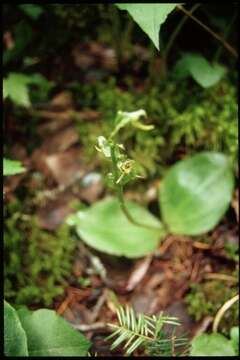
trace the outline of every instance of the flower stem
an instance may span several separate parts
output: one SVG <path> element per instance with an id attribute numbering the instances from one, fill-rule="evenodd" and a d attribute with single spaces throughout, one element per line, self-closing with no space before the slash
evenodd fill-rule
<path id="1" fill-rule="evenodd" d="M 140 223 L 133 218 L 131 214 L 127 208 L 124 198 L 123 191 L 123 187 L 121 184 L 117 184 L 117 181 L 119 173 L 117 165 L 117 160 L 115 152 L 114 146 L 113 144 L 110 148 L 111 152 L 111 157 L 113 168 L 113 173 L 115 186 L 115 190 L 120 204 L 120 206 L 123 212 L 127 218 L 132 224 L 153 230 L 161 230 L 161 232 L 164 230 L 162 226 L 154 226 L 146 224 Z"/>

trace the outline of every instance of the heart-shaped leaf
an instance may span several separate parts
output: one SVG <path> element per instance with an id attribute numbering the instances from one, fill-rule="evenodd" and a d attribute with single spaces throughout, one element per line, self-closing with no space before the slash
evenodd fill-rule
<path id="1" fill-rule="evenodd" d="M 161 25 L 165 22 L 169 13 L 173 11 L 177 4 L 146 4 L 142 3 L 138 4 L 123 3 L 125 4 L 116 4 L 117 7 L 122 10 L 127 10 L 134 20 L 150 38 L 153 42 L 157 49 L 159 50 L 159 34 Z"/>
<path id="2" fill-rule="evenodd" d="M 16 356 L 20 357 L 21 356 L 28 356 L 27 342 L 27 338 L 24 330 L 22 326 L 17 313 L 16 310 L 5 301 L 4 302 L 4 352 L 5 356 L 9 357 Z"/>
<path id="3" fill-rule="evenodd" d="M 86 210 L 82 211 L 70 216 L 67 221 L 70 224 L 76 226 L 77 232 L 83 241 L 92 247 L 100 251 L 119 256 L 125 256 L 131 258 L 135 258 L 143 256 L 155 250 L 161 239 L 165 235 L 160 222 L 151 214 L 148 211 L 137 204 L 129 201 L 126 202 L 127 207 L 133 218 L 140 223 L 154 226 L 156 229 L 150 229 L 132 224 L 127 218 L 121 209 L 118 200 L 114 198 L 109 198 L 98 202 Z"/>
<path id="4" fill-rule="evenodd" d="M 227 157 L 219 153 L 204 152 L 179 162 L 170 169 L 163 181 L 160 188 L 160 201 L 161 213 L 164 221 L 168 226 L 170 231 L 175 234 L 196 235 L 209 231 L 219 222 L 229 206 L 232 196 L 234 184 L 233 173 Z"/>
<path id="5" fill-rule="evenodd" d="M 225 67 L 217 63 L 211 64 L 202 56 L 197 54 L 192 54 L 184 54 L 182 58 L 176 63 L 174 71 L 176 76 L 179 78 L 184 78 L 190 75 L 196 82 L 204 88 L 207 88 L 216 84 L 222 78 L 226 71 Z"/>
<path id="6" fill-rule="evenodd" d="M 209 356 L 207 357 L 214 356 L 232 356 L 236 355 L 230 341 L 222 335 L 220 334 L 214 333 L 209 335 L 207 334 L 203 334 L 198 336 L 194 338 L 191 345 L 192 345 L 190 356 Z"/>
<path id="7" fill-rule="evenodd" d="M 86 356 L 91 343 L 82 335 L 71 327 L 64 319 L 57 315 L 54 311 L 46 309 L 41 309 L 33 312 L 26 309 L 19 309 L 18 313 L 21 323 L 27 335 L 29 356 Z"/>

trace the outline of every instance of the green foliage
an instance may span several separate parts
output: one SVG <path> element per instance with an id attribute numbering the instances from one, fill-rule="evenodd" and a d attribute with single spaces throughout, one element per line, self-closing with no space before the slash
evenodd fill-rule
<path id="1" fill-rule="evenodd" d="M 68 33 L 74 32 L 81 30 L 81 37 L 84 33 L 89 39 L 89 33 L 92 33 L 93 28 L 89 31 L 91 23 L 100 23 L 103 19 L 105 20 L 106 15 L 106 11 L 104 8 L 104 4 L 94 4 L 94 12 L 93 7 L 88 4 L 84 3 L 66 4 L 61 4 L 51 4 L 51 11 L 53 11 L 54 15 L 62 21 L 62 26 L 64 25 Z"/>
<path id="2" fill-rule="evenodd" d="M 17 311 L 4 301 L 4 352 L 6 356 L 85 356 L 90 346 L 90 342 L 82 335 L 76 331 L 63 319 L 58 316 L 53 310 L 41 309 L 33 312 L 26 309 L 21 309 Z"/>
<path id="3" fill-rule="evenodd" d="M 150 219 L 148 213 L 133 203 L 125 203 L 123 193 L 123 186 L 138 176 L 134 166 L 134 160 L 126 158 L 121 152 L 125 147 L 121 144 L 117 144 L 114 138 L 120 130 L 130 124 L 136 126 L 142 130 L 148 130 L 149 126 L 142 125 L 139 120 L 142 115 L 146 116 L 146 112 L 142 110 L 132 112 L 118 112 L 115 122 L 115 126 L 107 140 L 104 136 L 98 136 L 98 144 L 95 148 L 111 161 L 112 168 L 108 176 L 109 185 L 116 193 L 118 199 L 103 200 L 86 210 L 70 216 L 67 223 L 75 226 L 80 237 L 91 246 L 101 251 L 116 255 L 124 255 L 128 257 L 137 257 L 145 255 L 152 251 L 162 237 L 166 234 L 159 222 L 157 226 L 157 220 Z M 162 181 L 159 194 L 161 214 L 168 231 L 175 234 L 196 235 L 209 231 L 219 222 L 229 206 L 232 196 L 234 182 L 232 168 L 229 161 L 225 155 L 218 153 L 203 152 L 190 158 L 182 160 L 171 169 Z M 134 250 L 139 245 L 140 250 Z M 150 221 L 145 221 L 146 216 Z M 147 242 L 148 246 L 144 246 Z"/>
<path id="4" fill-rule="evenodd" d="M 30 106 L 30 100 L 27 86 L 29 82 L 29 77 L 23 74 L 14 73 L 10 73 L 7 78 L 3 80 L 3 89 L 4 99 L 8 97 L 17 105 L 28 107 Z"/>
<path id="5" fill-rule="evenodd" d="M 17 105 L 25 107 L 29 107 L 31 104 L 29 86 L 36 86 L 40 90 L 39 93 L 40 101 L 46 98 L 50 89 L 53 85 L 53 83 L 47 81 L 42 75 L 37 73 L 29 75 L 18 73 L 10 73 L 7 78 L 3 79 L 3 95 L 4 99 L 8 97 Z"/>
<path id="6" fill-rule="evenodd" d="M 225 241 L 224 246 L 224 248 L 226 255 L 227 258 L 236 262 L 236 264 L 239 260 L 239 244 L 237 243 L 231 243 L 227 241 Z"/>
<path id="7" fill-rule="evenodd" d="M 124 308 L 120 306 L 117 311 L 119 325 L 111 324 L 108 325 L 113 329 L 113 333 L 106 339 L 108 340 L 117 337 L 112 344 L 111 349 L 114 349 L 119 346 L 123 346 L 126 355 L 130 355 L 140 347 L 144 347 L 146 353 L 151 356 L 172 356 L 180 346 L 181 348 L 187 344 L 187 338 L 178 338 L 174 336 L 174 331 L 176 327 L 180 325 L 177 318 L 165 316 L 162 313 L 157 316 L 154 315 L 150 317 L 143 314 L 136 315 L 133 309 L 128 307 Z M 166 336 L 164 333 L 164 325 L 171 325 L 173 329 L 171 336 Z"/>
<path id="8" fill-rule="evenodd" d="M 230 333 L 230 337 L 233 349 L 234 349 L 236 355 L 239 355 L 239 327 L 236 326 L 236 327 L 231 328 Z"/>
<path id="9" fill-rule="evenodd" d="M 218 63 L 211 64 L 202 56 L 197 54 L 185 53 L 180 60 L 176 63 L 174 71 L 176 76 L 181 79 L 186 78 L 184 77 L 190 76 L 200 85 L 204 88 L 207 88 L 212 86 L 219 82 L 226 72 L 226 68 L 221 65 L 217 64 Z"/>
<path id="10" fill-rule="evenodd" d="M 231 356 L 238 355 L 235 351 L 232 345 L 231 341 L 222 335 L 217 333 L 213 333 L 209 335 L 207 334 L 202 334 L 194 338 L 191 344 L 192 348 L 191 349 L 190 356 Z"/>
<path id="11" fill-rule="evenodd" d="M 43 8 L 41 6 L 34 4 L 23 4 L 19 5 L 19 7 L 24 13 L 32 19 L 36 21 L 43 12 Z"/>
<path id="12" fill-rule="evenodd" d="M 5 356 L 28 356 L 27 339 L 26 335 L 18 316 L 14 308 L 4 300 L 4 350 Z"/>
<path id="13" fill-rule="evenodd" d="M 149 37 L 151 39 L 158 50 L 160 49 L 159 44 L 159 34 L 162 24 L 166 21 L 167 17 L 175 8 L 177 4 L 116 4 L 119 9 L 123 10 L 127 10 L 134 20 L 142 29 Z"/>
<path id="14" fill-rule="evenodd" d="M 25 171 L 25 169 L 20 161 L 12 160 L 4 158 L 3 161 L 3 175 L 6 176 L 14 175 L 19 174 Z"/>
<path id="15" fill-rule="evenodd" d="M 209 280 L 199 284 L 191 284 L 191 290 L 184 299 L 188 307 L 188 313 L 194 317 L 197 322 L 207 316 L 215 316 L 217 312 L 226 301 L 234 296 L 238 291 L 238 287 L 235 285 L 228 286 L 221 280 Z M 219 328 L 224 334 L 228 333 L 232 326 L 238 325 L 238 321 L 239 313 L 238 304 L 236 303 L 225 313 L 223 318 L 220 323 Z"/>
<path id="16" fill-rule="evenodd" d="M 67 220 L 68 224 L 75 226 L 78 234 L 82 240 L 95 249 L 111 254 L 119 256 L 125 256 L 131 258 L 135 258 L 143 256 L 153 251 L 157 246 L 163 235 L 163 228 L 161 233 L 160 229 L 156 228 L 157 230 L 140 227 L 133 224 L 128 220 L 122 210 L 118 200 L 114 198 L 107 198 L 96 203 L 88 209 L 81 211 L 69 216 Z M 146 210 L 133 202 L 127 201 L 126 205 L 129 211 L 135 219 L 146 224 L 160 227 L 161 223 L 152 215 Z"/>
<path id="17" fill-rule="evenodd" d="M 212 88 L 199 90 L 199 85 L 191 85 L 191 96 L 189 96 L 189 83 L 186 79 L 178 83 L 174 78 L 150 87 L 146 93 L 137 93 L 130 87 L 124 91 L 118 87 L 113 79 L 106 82 L 99 82 L 94 85 L 85 85 L 74 89 L 76 100 L 80 107 L 92 108 L 102 113 L 102 121 L 88 122 L 76 118 L 76 123 L 79 130 L 80 138 L 85 150 L 88 162 L 96 157 L 94 145 L 99 134 L 107 135 L 112 130 L 115 115 L 119 110 L 132 111 L 136 109 L 143 109 L 147 112 L 150 123 L 154 125 L 154 129 L 149 132 L 144 132 L 132 128 L 122 129 L 121 140 L 129 150 L 129 156 L 139 163 L 141 170 L 145 176 L 161 176 L 167 164 L 174 159 L 176 153 L 183 150 L 190 155 L 199 151 L 211 151 L 222 152 L 231 157 L 236 165 L 237 161 L 238 147 L 237 93 L 235 85 L 229 78 L 222 80 Z"/>
<path id="18" fill-rule="evenodd" d="M 90 342 L 81 334 L 75 330 L 62 318 L 57 315 L 54 311 L 46 309 L 41 309 L 33 312 L 26 309 L 21 309 L 17 311 L 28 340 L 28 346 L 29 356 L 85 356 L 90 346 Z"/>
<path id="19" fill-rule="evenodd" d="M 33 32 L 31 26 L 27 23 L 24 21 L 20 21 L 20 22 L 16 24 L 13 30 L 14 40 L 14 46 L 10 48 L 5 50 L 3 54 L 3 65 L 5 66 L 9 64 L 10 62 L 18 60 L 22 55 L 25 50 L 32 40 L 33 36 Z M 12 7 L 11 10 L 12 12 Z"/>
<path id="20" fill-rule="evenodd" d="M 183 160 L 174 165 L 167 173 L 162 182 L 160 188 L 159 198 L 162 217 L 171 232 L 176 234 L 197 235 L 211 230 L 220 220 L 229 206 L 232 198 L 234 184 L 233 173 L 229 160 L 223 155 L 219 153 L 204 152 Z"/>
<path id="21" fill-rule="evenodd" d="M 72 256 L 75 246 L 74 238 L 71 236 L 69 228 L 66 224 L 59 227 L 55 234 L 43 230 L 39 228 L 37 221 L 33 216 L 27 215 L 22 215 L 24 208 L 19 200 L 9 204 L 5 205 L 4 238 L 4 250 L 5 254 L 4 261 L 5 288 L 4 290 L 6 299 L 17 304 L 43 304 L 47 306 L 51 305 L 53 299 L 63 293 L 65 285 L 71 274 L 71 270 Z"/>

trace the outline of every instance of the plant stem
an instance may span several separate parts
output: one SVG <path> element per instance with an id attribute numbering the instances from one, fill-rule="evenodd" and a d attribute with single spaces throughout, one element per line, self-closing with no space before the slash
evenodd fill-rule
<path id="1" fill-rule="evenodd" d="M 219 310 L 216 315 L 213 324 L 213 332 L 217 332 L 220 321 L 224 314 L 235 302 L 239 300 L 239 295 L 237 295 L 227 301 Z"/>
<path id="2" fill-rule="evenodd" d="M 165 61 L 167 61 L 168 54 L 177 36 L 181 30 L 183 26 L 189 17 L 186 13 L 185 16 L 181 19 L 173 32 L 170 37 L 167 45 L 165 49 L 164 54 Z M 189 13 L 191 14 L 202 4 L 195 4 L 191 9 Z"/>
<path id="3" fill-rule="evenodd" d="M 212 30 L 206 25 L 199 20 L 181 5 L 177 5 L 177 8 L 183 12 L 187 15 L 193 20 L 197 23 L 204 29 L 207 31 L 214 37 L 221 42 L 226 49 L 236 58 L 238 58 L 238 55 L 235 49 L 218 34 L 216 33 Z"/>
<path id="4" fill-rule="evenodd" d="M 238 12 L 236 12 L 233 16 L 231 22 L 230 21 L 229 25 L 226 30 L 224 36 L 225 40 L 227 39 L 230 33 L 232 26 L 236 19 L 238 14 Z M 214 59 L 217 62 L 218 61 L 220 56 L 222 52 L 222 48 L 220 45 L 216 52 Z"/>
<path id="5" fill-rule="evenodd" d="M 112 23 L 112 29 L 113 47 L 115 51 L 117 63 L 118 72 L 120 70 L 122 62 L 122 51 L 121 32 L 121 28 L 120 19 L 118 11 L 115 7 L 116 6 L 110 6 L 109 9 L 110 16 Z"/>
<path id="6" fill-rule="evenodd" d="M 114 146 L 113 144 L 110 148 L 111 152 L 111 156 L 113 167 L 113 174 L 114 178 L 115 188 L 120 205 L 121 208 L 123 212 L 127 218 L 132 224 L 153 230 L 161 230 L 161 232 L 164 230 L 163 227 L 158 226 L 154 226 L 137 222 L 132 216 L 130 212 L 129 212 L 125 203 L 123 192 L 123 186 L 120 184 L 116 184 L 117 182 L 119 173 L 117 165 L 117 161 Z"/>

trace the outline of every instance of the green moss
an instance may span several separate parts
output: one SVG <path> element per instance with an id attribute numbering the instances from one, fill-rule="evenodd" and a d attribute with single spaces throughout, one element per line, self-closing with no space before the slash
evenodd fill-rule
<path id="1" fill-rule="evenodd" d="M 129 127 L 121 131 L 120 142 L 124 143 L 130 155 L 139 162 L 147 176 L 160 175 L 169 162 L 173 162 L 180 151 L 189 154 L 202 150 L 219 151 L 229 155 L 236 165 L 238 148 L 237 95 L 236 86 L 230 78 L 226 78 L 213 87 L 204 90 L 196 84 L 191 84 L 186 80 L 179 83 L 174 79 L 169 78 L 159 85 L 155 85 L 141 93 L 136 93 L 130 85 L 127 90 L 123 90 L 118 87 L 114 79 L 104 82 L 100 82 L 80 87 L 75 83 L 74 93 L 76 102 L 83 108 L 89 108 L 99 111 L 103 118 L 96 122 L 76 121 L 80 132 L 80 137 L 85 148 L 90 150 L 90 158 L 95 156 L 94 145 L 99 134 L 108 134 L 112 128 L 117 110 L 131 111 L 139 109 L 145 109 L 148 115 L 148 122 L 155 125 L 155 130 L 144 132 Z"/>
<path id="2" fill-rule="evenodd" d="M 192 284 L 190 293 L 184 298 L 188 307 L 188 312 L 198 321 L 202 319 L 206 316 L 215 316 L 217 312 L 225 302 L 234 296 L 238 293 L 238 289 L 236 285 L 234 286 L 226 285 L 225 281 L 219 280 L 210 280 L 200 284 Z M 239 309 L 237 302 L 225 313 L 223 318 L 220 323 L 219 327 L 221 331 L 227 334 L 232 326 L 238 325 Z"/>
<path id="3" fill-rule="evenodd" d="M 67 284 L 66 280 L 70 278 L 71 273 L 72 255 L 76 244 L 70 234 L 68 226 L 63 225 L 54 233 L 47 232 L 39 228 L 37 221 L 33 216 L 26 215 L 22 215 L 23 209 L 19 201 L 15 201 L 6 206 L 5 212 L 4 235 L 4 248 L 5 256 L 4 260 L 5 298 L 15 304 L 39 304 L 47 306 L 51 305 L 54 298 L 63 293 L 65 285 Z"/>

